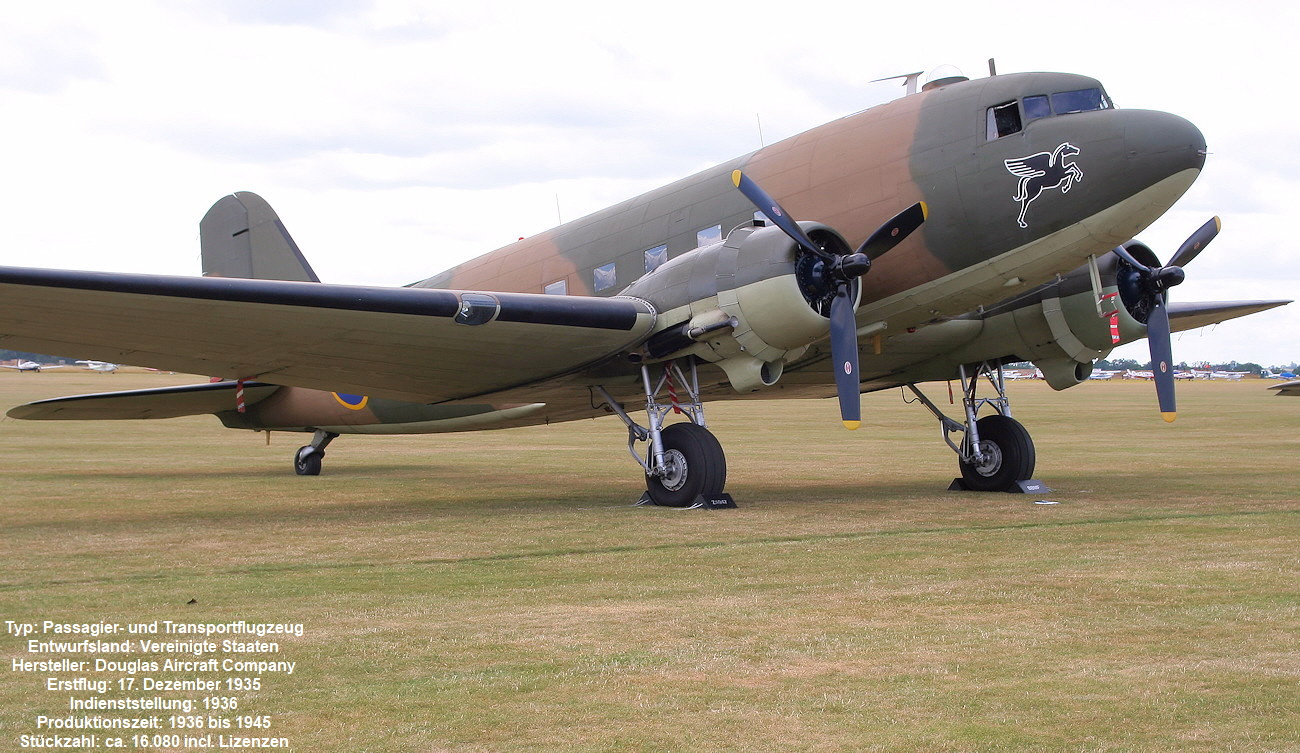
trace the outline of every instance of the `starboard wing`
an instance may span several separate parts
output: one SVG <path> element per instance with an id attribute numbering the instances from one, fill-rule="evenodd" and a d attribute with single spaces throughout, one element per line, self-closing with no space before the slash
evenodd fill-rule
<path id="1" fill-rule="evenodd" d="M 655 326 L 654 308 L 639 299 L 350 286 L 286 281 L 132 275 L 0 267 L 0 348 L 80 356 L 169 370 L 379 396 L 424 403 L 478 396 L 562 375 L 620 354 L 642 342 Z"/>
<path id="2" fill-rule="evenodd" d="M 1265 301 L 1182 302 L 1174 302 L 1167 305 L 1172 332 L 1180 332 L 1220 323 L 1227 320 L 1265 311 L 1292 302 L 1285 300 Z"/>

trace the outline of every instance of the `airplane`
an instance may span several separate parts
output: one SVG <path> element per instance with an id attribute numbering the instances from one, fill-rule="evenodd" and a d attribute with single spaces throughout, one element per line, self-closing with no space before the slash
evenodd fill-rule
<path id="1" fill-rule="evenodd" d="M 85 364 L 85 369 L 103 373 L 114 373 L 120 368 L 119 364 L 107 362 L 91 360 L 79 360 L 75 362 L 79 364 Z"/>
<path id="2" fill-rule="evenodd" d="M 646 477 L 642 501 L 667 506 L 730 506 L 725 452 L 704 418 L 708 400 L 837 397 L 841 420 L 850 430 L 862 424 L 860 393 L 903 387 L 937 420 L 962 473 L 955 486 L 978 491 L 1013 491 L 1033 474 L 1037 458 L 1029 431 L 1013 417 L 1002 364 L 1030 361 L 1057 391 L 1082 383 L 1116 344 L 1148 338 L 1160 411 L 1166 422 L 1176 417 L 1170 334 L 1281 306 L 1289 300 L 1171 304 L 1168 294 L 1220 227 L 1217 217 L 1203 225 L 1164 263 L 1135 236 L 1170 208 L 1197 178 L 1206 159 L 1206 142 L 1196 126 L 1175 114 L 1117 108 L 1097 79 L 1068 73 L 1020 73 L 976 79 L 948 75 L 896 100 L 841 118 L 398 289 L 321 283 L 269 204 L 246 191 L 219 199 L 200 224 L 204 278 L 0 267 L 0 342 L 9 347 L 81 352 L 141 366 L 226 377 L 221 382 L 44 400 L 13 408 L 10 417 L 29 419 L 153 418 L 211 413 L 232 429 L 309 432 L 313 439 L 294 454 L 295 473 L 318 475 L 327 446 L 341 434 L 437 433 L 542 424 L 614 414 L 627 430 L 627 449 Z M 950 418 L 918 385 L 956 380 L 961 384 L 960 416 Z"/>
<path id="3" fill-rule="evenodd" d="M 1289 371 L 1284 371 L 1279 373 L 1275 373 L 1270 370 L 1264 370 L 1261 374 L 1261 378 L 1268 379 L 1272 379 L 1293 380 L 1297 379 L 1296 373 Z"/>
<path id="4" fill-rule="evenodd" d="M 22 372 L 39 372 L 50 369 L 62 368 L 62 365 L 47 365 L 28 360 L 24 360 L 15 365 L 0 365 L 4 368 L 13 369 Z"/>
<path id="5" fill-rule="evenodd" d="M 1111 380 L 1117 375 L 1124 373 L 1116 370 L 1094 370 L 1088 377 L 1089 380 Z"/>

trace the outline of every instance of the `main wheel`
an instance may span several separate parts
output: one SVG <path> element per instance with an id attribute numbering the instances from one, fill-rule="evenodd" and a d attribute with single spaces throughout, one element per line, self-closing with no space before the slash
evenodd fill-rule
<path id="1" fill-rule="evenodd" d="M 690 506 L 700 495 L 707 496 L 721 493 L 726 482 L 726 465 L 724 452 L 716 437 L 706 429 L 693 423 L 677 423 L 664 428 L 661 433 L 667 472 L 664 476 L 645 476 L 650 497 L 656 505 L 678 507 Z"/>
<path id="2" fill-rule="evenodd" d="M 316 476 L 320 474 L 324 452 L 316 450 L 312 445 L 307 445 L 300 448 L 295 455 L 294 462 L 294 468 L 297 475 Z"/>
<path id="3" fill-rule="evenodd" d="M 978 420 L 976 427 L 980 438 L 980 449 L 986 459 L 979 465 L 959 461 L 961 474 L 968 488 L 977 491 L 1009 491 L 1016 481 L 1030 479 L 1033 474 L 1036 460 L 1034 447 L 1030 435 L 1023 425 L 1007 416 L 991 415 Z"/>

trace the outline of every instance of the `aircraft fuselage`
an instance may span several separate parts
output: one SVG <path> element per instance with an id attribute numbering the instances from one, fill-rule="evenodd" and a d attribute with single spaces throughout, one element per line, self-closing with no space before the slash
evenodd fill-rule
<path id="1" fill-rule="evenodd" d="M 669 260 L 714 241 L 754 219 L 754 208 L 729 182 L 731 171 L 741 169 L 777 197 L 795 219 L 825 223 L 856 247 L 883 221 L 915 201 L 926 201 L 931 217 L 919 233 L 879 263 L 865 279 L 864 301 L 880 300 L 1029 245 L 1106 212 L 1125 208 L 1123 226 L 1087 229 L 1094 237 L 1088 252 L 1066 251 L 1047 265 L 1062 273 L 1077 267 L 1089 253 L 1101 253 L 1130 238 L 1155 220 L 1193 181 L 1204 162 L 1205 140 L 1193 125 L 1178 116 L 1158 112 L 1113 109 L 1096 79 L 1069 74 L 1031 72 L 964 82 L 907 97 L 837 120 L 594 214 L 485 255 L 416 284 L 423 287 L 541 292 L 562 282 L 567 294 L 613 295 L 644 275 L 662 246 Z M 1074 146 L 1074 154 L 1063 159 L 1078 175 L 1070 185 L 1026 185 L 1035 197 L 1016 200 L 1023 181 L 1008 169 L 1007 161 L 1054 153 L 1063 143 Z M 1024 100 L 1072 92 L 1094 92 L 1097 109 L 1026 119 Z M 1022 122 L 1003 124 L 1006 135 L 990 133 L 990 119 L 1009 104 Z M 1050 278 L 1050 272 L 1025 281 L 1029 286 Z M 1024 228 L 1017 221 L 1027 201 Z M 597 274 L 613 263 L 613 274 Z M 1124 206 L 1137 198 L 1142 206 Z"/>

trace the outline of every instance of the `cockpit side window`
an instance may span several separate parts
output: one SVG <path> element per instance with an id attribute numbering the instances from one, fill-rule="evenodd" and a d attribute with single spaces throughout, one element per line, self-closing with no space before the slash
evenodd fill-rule
<path id="1" fill-rule="evenodd" d="M 987 137 L 990 141 L 1022 131 L 1022 124 L 1017 101 L 1013 101 L 988 108 L 987 115 Z"/>
<path id="2" fill-rule="evenodd" d="M 1109 104 L 1101 90 L 1096 88 L 1055 93 L 1051 94 L 1051 109 L 1056 115 L 1097 110 L 1108 109 Z"/>

